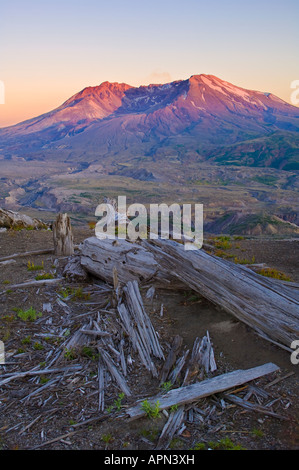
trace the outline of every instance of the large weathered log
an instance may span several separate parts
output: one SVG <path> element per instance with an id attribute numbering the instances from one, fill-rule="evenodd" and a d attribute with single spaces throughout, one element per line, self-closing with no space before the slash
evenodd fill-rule
<path id="1" fill-rule="evenodd" d="M 182 282 L 178 280 L 176 276 L 170 275 L 163 270 L 155 260 L 154 255 L 138 243 L 132 243 L 123 239 L 114 240 L 110 239 L 99 239 L 95 237 L 90 237 L 83 242 L 80 247 L 81 257 L 81 264 L 85 270 L 96 277 L 113 285 L 114 281 L 113 276 L 114 267 L 116 269 L 119 282 L 123 285 L 129 281 L 150 282 L 164 288 L 185 287 Z"/>
<path id="2" fill-rule="evenodd" d="M 153 253 L 156 261 L 166 273 L 177 277 L 189 287 L 251 327 L 262 337 L 291 352 L 291 342 L 299 337 L 299 312 L 298 291 L 293 286 L 289 288 L 285 283 L 273 282 L 269 279 L 256 273 L 245 267 L 206 253 L 202 250 L 186 251 L 182 245 L 170 240 L 154 240 L 150 241 L 143 241 L 143 246 Z"/>
<path id="3" fill-rule="evenodd" d="M 118 277 L 121 283 L 136 279 L 148 281 L 161 287 L 192 289 L 254 329 L 259 335 L 277 345 L 291 352 L 290 346 L 293 340 L 298 339 L 299 335 L 299 309 L 298 290 L 294 284 L 290 287 L 284 283 L 274 282 L 270 279 L 256 273 L 244 266 L 235 264 L 229 261 L 207 253 L 203 250 L 186 251 L 183 245 L 171 240 L 144 240 L 140 243 L 131 243 L 125 240 L 99 240 L 95 237 L 85 240 L 81 249 L 81 263 L 87 271 L 113 284 L 113 267 L 117 268 Z"/>
<path id="4" fill-rule="evenodd" d="M 129 281 L 124 288 L 124 302 L 120 301 L 117 307 L 122 326 L 131 340 L 133 347 L 138 353 L 143 364 L 151 372 L 154 377 L 159 376 L 152 358 L 154 357 L 164 359 L 164 355 L 157 336 L 150 319 L 144 308 L 137 281 Z"/>

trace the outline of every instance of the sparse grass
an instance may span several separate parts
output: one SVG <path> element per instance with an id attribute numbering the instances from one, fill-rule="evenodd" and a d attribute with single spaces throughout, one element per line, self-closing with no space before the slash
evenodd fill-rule
<path id="1" fill-rule="evenodd" d="M 71 295 L 72 295 L 73 300 L 88 300 L 90 297 L 90 293 L 84 293 L 82 287 L 78 287 L 77 289 L 73 290 Z"/>
<path id="2" fill-rule="evenodd" d="M 24 344 L 22 345 L 31 344 L 31 336 L 27 335 L 29 336 L 27 336 L 21 340 L 21 343 Z"/>
<path id="3" fill-rule="evenodd" d="M 103 434 L 101 437 L 101 438 L 103 441 L 104 442 L 107 444 L 111 443 L 114 439 L 111 433 L 106 433 L 108 434 Z"/>
<path id="4" fill-rule="evenodd" d="M 2 321 L 9 322 L 13 322 L 15 319 L 15 315 L 13 314 L 9 314 L 11 315 L 4 315 L 1 319 Z"/>
<path id="5" fill-rule="evenodd" d="M 36 320 L 38 318 L 42 316 L 42 313 L 40 312 L 37 313 L 35 309 L 33 309 L 33 307 L 28 308 L 30 309 L 25 310 L 17 308 L 12 309 L 15 310 L 17 313 L 17 317 L 21 319 L 23 321 L 28 321 L 32 322 Z"/>
<path id="6" fill-rule="evenodd" d="M 27 266 L 27 270 L 30 271 L 34 271 L 43 270 L 44 268 L 44 263 L 43 260 L 41 265 L 35 265 L 33 262 L 29 261 L 28 260 Z"/>
<path id="7" fill-rule="evenodd" d="M 75 289 L 72 289 L 68 287 L 67 287 L 60 289 L 58 292 L 59 294 L 62 298 L 66 299 L 69 297 L 70 297 L 74 300 L 88 300 L 90 297 L 90 293 L 84 293 L 82 287 L 79 287 Z"/>
<path id="8" fill-rule="evenodd" d="M 273 268 L 264 268 L 258 271 L 257 272 L 257 273 L 263 276 L 275 279 L 291 282 L 292 280 L 291 278 L 284 273 Z"/>
<path id="9" fill-rule="evenodd" d="M 261 438 L 264 436 L 264 432 L 262 430 L 255 428 L 252 430 L 252 434 L 256 437 Z"/>
<path id="10" fill-rule="evenodd" d="M 77 359 L 78 355 L 77 351 L 76 350 L 72 348 L 70 349 L 66 348 L 64 354 L 64 358 L 69 361 L 71 361 Z"/>
<path id="11" fill-rule="evenodd" d="M 35 277 L 35 280 L 41 280 L 54 279 L 54 278 L 53 274 L 49 273 L 43 273 L 45 274 L 40 274 Z"/>
<path id="12" fill-rule="evenodd" d="M 114 401 L 114 405 L 117 411 L 121 411 L 120 410 L 122 407 L 122 400 L 124 399 L 125 395 L 124 393 L 120 393 L 118 396 L 118 398 Z"/>
<path id="13" fill-rule="evenodd" d="M 155 442 L 158 437 L 160 431 L 158 430 L 160 429 L 142 429 L 140 432 L 141 435 L 152 442 Z"/>
<path id="14" fill-rule="evenodd" d="M 255 262 L 255 256 L 252 256 L 251 260 L 246 258 L 241 259 L 241 258 L 236 257 L 234 258 L 234 262 L 237 264 L 247 265 L 248 264 L 254 264 Z"/>
<path id="15" fill-rule="evenodd" d="M 61 297 L 65 299 L 66 298 L 70 295 L 71 291 L 72 290 L 68 287 L 64 287 L 66 288 L 61 288 L 58 292 L 58 293 Z"/>
<path id="16" fill-rule="evenodd" d="M 216 255 L 214 256 L 220 257 L 226 259 L 234 258 L 234 255 L 232 254 L 227 253 L 224 251 L 220 249 L 219 249 L 217 250 L 216 250 L 214 254 Z"/>
<path id="17" fill-rule="evenodd" d="M 81 350 L 80 351 L 80 355 L 84 357 L 86 357 L 92 360 L 98 360 L 99 356 L 99 353 L 98 353 L 92 348 L 88 346 L 83 346 Z"/>
<path id="18" fill-rule="evenodd" d="M 246 449 L 241 446 L 242 445 L 236 444 L 229 438 L 227 437 L 220 440 L 216 442 L 211 441 L 208 443 L 208 447 L 211 449 L 216 450 L 244 450 Z"/>
<path id="19" fill-rule="evenodd" d="M 46 384 L 49 380 L 49 378 L 45 376 L 40 376 L 40 380 L 39 380 L 41 384 Z"/>
<path id="20" fill-rule="evenodd" d="M 172 439 L 169 445 L 169 449 L 171 450 L 180 449 L 182 447 L 183 443 L 182 439 L 181 439 L 177 437 L 176 437 Z"/>
<path id="21" fill-rule="evenodd" d="M 166 382 L 164 382 L 161 384 L 161 388 L 163 393 L 166 393 L 170 391 L 172 387 L 172 382 L 170 381 Z"/>
<path id="22" fill-rule="evenodd" d="M 90 230 L 94 230 L 96 225 L 96 222 L 94 221 L 89 221 L 88 224 L 88 226 Z"/>
<path id="23" fill-rule="evenodd" d="M 203 443 L 196 443 L 192 449 L 190 450 L 206 450 L 206 445 Z"/>
<path id="24" fill-rule="evenodd" d="M 219 239 L 215 241 L 215 247 L 222 250 L 227 250 L 231 248 L 232 246 L 231 242 L 229 240 L 225 239 Z"/>

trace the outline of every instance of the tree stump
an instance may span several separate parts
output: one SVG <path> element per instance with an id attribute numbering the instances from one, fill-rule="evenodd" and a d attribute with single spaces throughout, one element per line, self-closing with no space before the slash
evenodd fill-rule
<path id="1" fill-rule="evenodd" d="M 56 256 L 70 256 L 74 254 L 74 248 L 73 237 L 70 219 L 68 215 L 59 213 L 56 220 L 53 224 L 53 234 L 54 248 L 54 252 Z"/>

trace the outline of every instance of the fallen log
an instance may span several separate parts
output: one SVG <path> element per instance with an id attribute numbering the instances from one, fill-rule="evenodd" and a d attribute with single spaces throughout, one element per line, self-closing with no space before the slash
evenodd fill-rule
<path id="1" fill-rule="evenodd" d="M 23 257 L 28 257 L 41 255 L 43 254 L 54 253 L 54 249 L 42 249 L 44 250 L 40 250 L 27 252 L 18 253 L 7 256 L 0 259 L 0 262 L 4 262 L 4 261 L 18 258 Z"/>
<path id="2" fill-rule="evenodd" d="M 171 413 L 168 420 L 163 428 L 162 432 L 160 436 L 157 444 L 155 448 L 155 450 L 167 449 L 175 433 L 182 423 L 184 416 L 184 407 L 179 407 L 177 410 Z"/>
<path id="3" fill-rule="evenodd" d="M 114 240 L 110 239 L 99 239 L 95 237 L 89 237 L 79 246 L 81 261 L 81 266 L 88 272 L 94 276 L 112 285 L 114 284 L 113 272 L 116 268 L 119 283 L 124 285 L 129 281 L 137 280 L 139 283 L 144 282 L 160 287 L 172 289 L 178 287 L 185 288 L 184 284 L 178 280 L 176 276 L 170 275 L 161 268 L 150 251 L 139 244 L 130 242 L 123 239 Z"/>
<path id="4" fill-rule="evenodd" d="M 46 285 L 50 285 L 51 286 L 61 282 L 65 279 L 61 278 L 55 278 L 53 279 L 46 279 L 42 280 L 28 281 L 23 283 L 11 285 L 9 285 L 7 290 L 0 292 L 0 295 L 4 294 L 9 290 L 22 288 L 27 287 L 38 287 Z"/>
<path id="5" fill-rule="evenodd" d="M 272 280 L 256 273 L 243 265 L 239 265 L 200 250 L 186 251 L 183 245 L 171 240 L 143 240 L 139 243 L 132 243 L 126 240 L 99 240 L 95 236 L 85 240 L 81 248 L 81 265 L 89 272 L 99 278 L 113 284 L 113 268 L 117 269 L 119 282 L 124 285 L 130 280 L 136 280 L 150 284 L 160 288 L 166 287 L 173 289 L 182 288 L 192 289 L 252 328 L 263 338 L 292 353 L 290 346 L 293 340 L 299 338 L 299 305 L 298 294 L 299 290 L 295 285 L 289 286 L 285 283 Z"/>
<path id="6" fill-rule="evenodd" d="M 279 370 L 279 367 L 272 363 L 269 363 L 246 370 L 238 370 L 224 374 L 199 382 L 193 384 L 170 390 L 167 394 L 146 400 L 153 406 L 159 402 L 159 409 L 161 410 L 175 406 L 180 406 L 185 404 L 199 401 L 200 399 L 238 386 Z M 147 414 L 142 405 L 142 400 L 136 405 L 126 410 L 126 413 L 129 417 L 129 421 L 137 419 Z"/>

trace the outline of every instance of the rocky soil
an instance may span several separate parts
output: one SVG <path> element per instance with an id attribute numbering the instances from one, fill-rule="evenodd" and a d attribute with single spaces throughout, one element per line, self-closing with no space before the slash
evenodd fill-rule
<path id="1" fill-rule="evenodd" d="M 127 383 L 132 391 L 131 397 L 124 397 L 113 381 L 108 382 L 105 398 L 105 409 L 99 413 L 98 357 L 91 341 L 89 347 L 76 352 L 65 349 L 65 345 L 86 322 L 101 318 L 111 333 L 116 328 L 115 317 L 111 314 L 112 290 L 103 283 L 93 280 L 86 283 L 75 283 L 63 278 L 58 284 L 31 287 L 15 288 L 15 284 L 34 279 L 39 274 L 51 273 L 54 278 L 61 276 L 66 259 L 57 259 L 51 253 L 14 259 L 0 268 L 0 338 L 5 344 L 5 364 L 0 365 L 0 447 L 4 450 L 22 449 L 69 450 L 154 450 L 168 417 L 160 412 L 156 418 L 146 416 L 135 421 L 128 421 L 126 409 L 140 399 L 144 400 L 161 392 L 160 380 L 152 378 L 137 356 L 132 355 L 132 363 L 128 365 Z M 226 400 L 224 393 L 200 400 L 196 405 L 195 420 L 188 414 L 183 425 L 168 447 L 175 450 L 237 448 L 249 449 L 299 449 L 299 407 L 298 388 L 299 366 L 291 364 L 290 353 L 258 337 L 255 333 L 222 310 L 190 291 L 175 292 L 169 291 L 156 292 L 153 301 L 147 301 L 142 290 L 145 306 L 166 355 L 175 334 L 183 337 L 183 348 L 191 349 L 196 337 L 202 338 L 208 331 L 213 344 L 217 369 L 211 376 L 238 369 L 244 369 L 272 362 L 280 367 L 279 372 L 264 377 L 236 390 L 235 394 L 269 410 L 269 414 L 245 409 Z M 298 241 L 284 240 L 232 239 L 229 247 L 222 251 L 227 257 L 252 260 L 283 272 L 293 281 L 299 282 L 298 263 Z M 0 232 L 0 258 L 19 253 L 53 247 L 51 231 L 23 230 Z M 91 229 L 74 228 L 75 244 L 94 234 Z M 8 380 L 14 373 L 29 371 L 33 374 Z M 156 368 L 161 369 L 164 361 L 156 360 Z M 46 372 L 47 367 L 60 369 L 50 374 Z"/>

